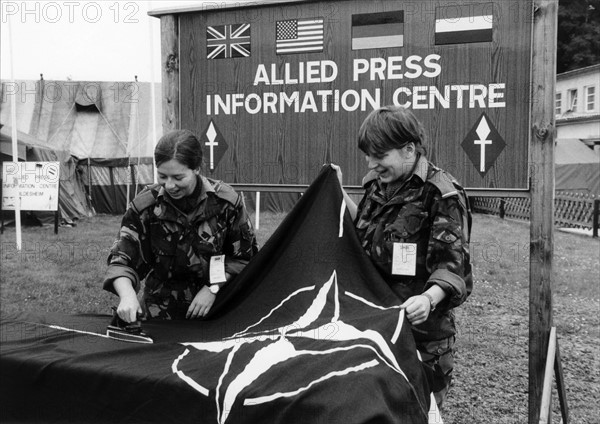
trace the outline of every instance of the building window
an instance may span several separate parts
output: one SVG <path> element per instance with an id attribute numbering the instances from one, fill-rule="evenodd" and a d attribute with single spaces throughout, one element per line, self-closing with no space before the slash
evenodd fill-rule
<path id="1" fill-rule="evenodd" d="M 556 115 L 560 115 L 561 114 L 562 106 L 562 94 L 560 93 L 556 93 L 555 96 L 555 113 Z"/>
<path id="2" fill-rule="evenodd" d="M 572 89 L 568 91 L 569 97 L 568 95 L 568 99 L 569 103 L 568 108 L 570 111 L 575 112 L 577 111 L 577 89 Z"/>
<path id="3" fill-rule="evenodd" d="M 595 86 L 589 86 L 585 87 L 585 92 L 586 112 L 590 112 L 595 110 L 595 101 L 596 97 L 595 95 L 596 89 L 595 91 Z"/>

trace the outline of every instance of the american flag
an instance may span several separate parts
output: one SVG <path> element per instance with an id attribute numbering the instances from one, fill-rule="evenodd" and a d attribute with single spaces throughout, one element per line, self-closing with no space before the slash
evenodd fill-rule
<path id="1" fill-rule="evenodd" d="M 276 21 L 276 54 L 283 54 L 309 52 L 319 52 L 323 51 L 323 42 L 324 26 L 322 18 L 312 18 L 308 19 L 295 19 L 280 21 Z"/>
<path id="2" fill-rule="evenodd" d="M 207 59 L 217 59 L 243 57 L 249 57 L 251 52 L 250 35 L 250 24 L 230 24 L 232 25 L 207 26 Z"/>

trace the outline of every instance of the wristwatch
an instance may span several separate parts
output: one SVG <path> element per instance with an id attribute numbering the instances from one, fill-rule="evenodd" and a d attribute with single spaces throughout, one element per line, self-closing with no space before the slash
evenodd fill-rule
<path id="1" fill-rule="evenodd" d="M 430 312 L 434 311 L 436 307 L 436 305 L 433 298 L 429 293 L 425 292 L 421 294 L 427 298 L 428 298 L 430 305 Z"/>
<path id="2" fill-rule="evenodd" d="M 218 284 L 212 284 L 208 285 L 208 286 L 211 293 L 216 295 L 219 291 L 220 289 L 220 285 Z"/>

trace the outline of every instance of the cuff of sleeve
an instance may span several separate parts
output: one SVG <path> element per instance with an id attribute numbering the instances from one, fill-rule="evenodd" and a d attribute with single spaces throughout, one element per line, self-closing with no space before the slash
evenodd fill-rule
<path id="1" fill-rule="evenodd" d="M 136 292 L 139 290 L 140 283 L 139 278 L 136 272 L 132 269 L 126 266 L 113 264 L 108 266 L 103 283 L 103 289 L 108 291 L 114 294 L 117 294 L 114 289 L 113 284 L 114 280 L 120 277 L 124 277 L 128 278 L 132 281 L 133 287 Z"/>
<path id="2" fill-rule="evenodd" d="M 225 271 L 229 274 L 233 276 L 237 275 L 238 274 L 242 271 L 249 261 L 245 260 L 226 258 L 225 265 Z"/>
<path id="3" fill-rule="evenodd" d="M 428 280 L 424 292 L 433 285 L 439 285 L 448 295 L 448 297 L 442 301 L 440 306 L 446 309 L 451 309 L 460 305 L 467 299 L 467 294 L 466 285 L 464 279 L 452 272 L 445 269 L 438 269 L 433 272 Z"/>

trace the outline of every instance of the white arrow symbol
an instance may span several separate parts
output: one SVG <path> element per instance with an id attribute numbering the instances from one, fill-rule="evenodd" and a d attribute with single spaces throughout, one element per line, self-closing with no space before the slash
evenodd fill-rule
<path id="1" fill-rule="evenodd" d="M 211 120 L 208 130 L 206 131 L 206 135 L 209 141 L 204 144 L 209 147 L 209 164 L 210 170 L 214 170 L 214 147 L 218 146 L 218 143 L 215 141 L 217 134 L 212 121 Z"/>
<path id="2" fill-rule="evenodd" d="M 487 122 L 484 115 L 483 116 L 476 130 L 479 137 L 479 139 L 474 141 L 475 145 L 480 145 L 480 172 L 485 172 L 485 145 L 492 145 L 492 140 L 485 139 L 490 133 L 491 131 Z"/>

